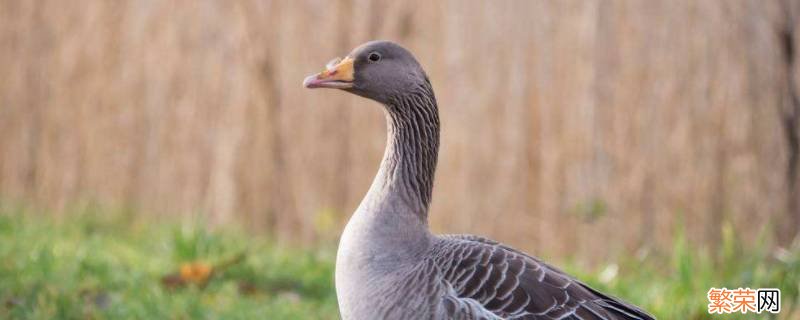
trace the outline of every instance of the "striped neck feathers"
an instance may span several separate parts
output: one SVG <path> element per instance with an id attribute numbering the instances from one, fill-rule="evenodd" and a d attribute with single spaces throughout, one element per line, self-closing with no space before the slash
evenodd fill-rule
<path id="1" fill-rule="evenodd" d="M 407 211 L 411 211 L 421 219 L 426 222 L 428 209 L 431 201 L 432 189 L 438 154 L 440 127 L 437 104 L 430 82 L 426 81 L 415 88 L 390 100 L 385 105 L 388 133 L 386 150 L 381 165 L 379 173 L 373 186 L 382 189 L 384 194 L 397 198 Z"/>

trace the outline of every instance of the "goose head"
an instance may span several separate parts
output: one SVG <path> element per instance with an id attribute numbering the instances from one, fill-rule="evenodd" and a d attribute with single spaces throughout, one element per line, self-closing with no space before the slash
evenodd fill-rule
<path id="1" fill-rule="evenodd" d="M 359 46 L 354 49 L 344 58 L 336 58 L 330 61 L 322 72 L 306 77 L 303 84 L 307 88 L 329 88 L 342 90 L 386 104 L 422 86 L 430 86 L 427 77 L 421 66 L 409 51 L 397 44 L 389 41 L 372 41 Z"/>

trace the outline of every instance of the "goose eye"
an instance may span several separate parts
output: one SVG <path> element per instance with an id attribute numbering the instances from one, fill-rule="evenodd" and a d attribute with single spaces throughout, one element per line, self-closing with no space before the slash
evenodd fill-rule
<path id="1" fill-rule="evenodd" d="M 377 62 L 381 60 L 381 56 L 379 53 L 375 52 L 371 52 L 368 56 L 368 60 L 371 62 Z"/>

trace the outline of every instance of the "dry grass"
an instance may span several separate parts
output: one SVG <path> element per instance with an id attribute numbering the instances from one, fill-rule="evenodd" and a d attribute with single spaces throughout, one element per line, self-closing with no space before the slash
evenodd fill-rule
<path id="1" fill-rule="evenodd" d="M 678 221 L 686 222 L 690 241 L 712 245 L 720 238 L 721 221 L 730 221 L 748 240 L 768 224 L 791 225 L 790 199 L 787 172 L 790 150 L 783 127 L 791 71 L 779 35 L 789 16 L 800 22 L 798 1 L 321 1 L 0 1 L 0 10 L 0 195 L 59 209 L 84 200 L 134 207 L 144 212 L 199 213 L 218 223 L 239 220 L 252 226 L 271 229 L 284 238 L 310 242 L 335 235 L 368 186 L 380 159 L 385 138 L 382 112 L 373 102 L 336 92 L 302 90 L 302 78 L 361 42 L 377 38 L 397 40 L 412 49 L 430 74 L 440 102 L 444 130 L 431 224 L 439 231 L 483 233 L 543 255 L 578 255 L 594 260 L 641 248 L 667 248 Z"/>

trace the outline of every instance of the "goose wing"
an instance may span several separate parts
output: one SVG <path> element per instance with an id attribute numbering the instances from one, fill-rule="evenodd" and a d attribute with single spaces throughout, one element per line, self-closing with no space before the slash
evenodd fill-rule
<path id="1" fill-rule="evenodd" d="M 506 319 L 654 319 L 637 307 L 610 296 L 600 293 L 557 269 L 546 264 L 540 260 L 514 249 L 491 240 L 471 235 L 449 235 L 443 237 L 436 249 L 435 260 L 445 282 L 450 286 L 451 292 L 443 301 L 445 312 L 449 312 L 452 319 L 459 318 L 466 313 L 480 315 L 468 318 Z"/>

